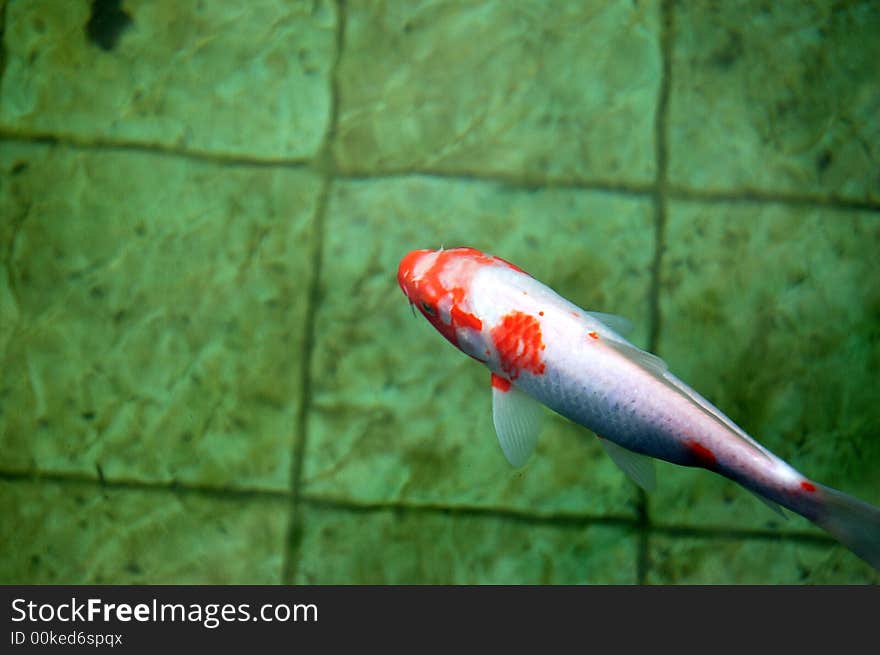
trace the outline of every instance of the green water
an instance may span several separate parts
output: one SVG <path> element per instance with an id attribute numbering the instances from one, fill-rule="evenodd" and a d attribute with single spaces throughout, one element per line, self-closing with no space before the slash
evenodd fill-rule
<path id="1" fill-rule="evenodd" d="M 505 257 L 586 309 L 622 314 L 636 325 L 632 341 L 653 351 L 758 440 L 812 478 L 880 505 L 880 117 L 880 12 L 875 2 L 409 2 L 154 1 L 0 0 L 3 24 L 0 96 L 0 583 L 220 583 L 877 584 L 878 573 L 797 515 L 784 522 L 738 486 L 708 472 L 658 463 L 658 490 L 646 497 L 610 462 L 592 434 L 553 415 L 528 466 L 511 470 L 498 447 L 492 426 L 488 372 L 412 317 L 395 279 L 399 259 L 411 249 L 467 245 Z"/>

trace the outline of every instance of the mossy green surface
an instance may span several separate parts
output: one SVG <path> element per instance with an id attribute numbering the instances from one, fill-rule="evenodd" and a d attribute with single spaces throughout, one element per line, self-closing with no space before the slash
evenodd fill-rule
<path id="1" fill-rule="evenodd" d="M 287 489 L 300 391 L 303 328 L 314 247 L 312 220 L 321 182 L 306 171 L 228 166 L 140 152 L 101 152 L 8 143 L 0 153 L 0 166 L 7 176 L 0 199 L 6 288 L 3 318 L 0 391 L 0 446 L 6 471 L 96 475 L 96 469 L 115 479 Z"/>
<path id="2" fill-rule="evenodd" d="M 0 564 L 0 584 L 273 584 L 280 580 L 289 513 L 283 500 L 268 498 L 225 498 L 197 492 L 105 487 L 80 482 L 39 480 L 35 481 L 0 481 L 0 541 L 4 546 Z"/>
<path id="3" fill-rule="evenodd" d="M 490 515 L 464 515 L 453 512 L 420 512 L 387 510 L 372 512 L 307 507 L 303 519 L 310 526 L 301 543 L 302 553 L 292 583 L 309 584 L 634 584 L 636 580 L 633 562 L 637 556 L 638 538 L 632 529 L 607 525 L 545 524 Z"/>
<path id="4" fill-rule="evenodd" d="M 652 537 L 649 555 L 651 562 L 646 582 L 652 584 L 771 585 L 778 584 L 825 585 L 830 584 L 847 585 L 863 584 L 867 581 L 877 582 L 877 577 L 867 565 L 855 559 L 841 546 L 829 546 L 823 543 L 798 542 L 776 538 L 745 539 L 734 536 L 716 536 L 706 537 L 682 536 L 669 537 L 660 535 Z"/>
<path id="5" fill-rule="evenodd" d="M 375 2 L 359 0 L 347 4 L 345 52 L 338 71 L 340 103 L 338 133 L 332 148 L 341 168 L 354 172 L 419 170 L 558 179 L 586 179 L 645 184 L 655 175 L 653 109 L 660 83 L 659 3 L 547 2 L 540 0 L 489 0 L 481 2 Z"/>
<path id="6" fill-rule="evenodd" d="M 85 142 L 120 142 L 255 159 L 285 160 L 315 156 L 328 125 L 330 102 L 329 74 L 334 55 L 336 15 L 334 3 L 326 1 L 288 3 L 277 0 L 254 0 L 247 2 L 180 3 L 173 0 L 130 0 L 123 6 L 131 22 L 110 52 L 86 37 L 91 3 L 86 0 L 28 0 L 9 3 L 6 13 L 6 69 L 3 76 L 0 123 L 18 132 L 62 136 Z"/>
<path id="7" fill-rule="evenodd" d="M 697 203 L 673 203 L 667 228 L 668 248 L 663 271 L 661 299 L 664 319 L 659 351 L 674 371 L 698 389 L 756 439 L 811 478 L 880 505 L 880 441 L 876 438 L 880 415 L 876 388 L 870 383 L 880 364 L 877 309 L 880 305 L 880 237 L 876 217 L 870 213 L 797 208 L 768 205 L 762 207 Z M 776 518 L 734 485 L 704 474 L 668 467 L 673 478 L 658 491 L 653 514 L 659 521 L 719 522 L 740 527 L 756 527 Z M 809 523 L 798 518 L 781 524 L 780 529 L 809 529 Z"/>
<path id="8" fill-rule="evenodd" d="M 675 8 L 671 90 L 669 110 L 670 181 L 687 187 L 729 191 L 756 190 L 761 192 L 829 195 L 877 202 L 880 198 L 880 183 L 876 171 L 880 150 L 880 123 L 877 119 L 880 61 L 880 13 L 875 2 L 823 2 L 739 0 L 731 2 L 684 2 Z"/>

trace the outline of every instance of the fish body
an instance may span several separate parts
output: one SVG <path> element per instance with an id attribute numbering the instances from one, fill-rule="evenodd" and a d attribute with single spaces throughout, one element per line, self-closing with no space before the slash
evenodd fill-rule
<path id="1" fill-rule="evenodd" d="M 491 370 L 494 422 L 501 447 L 511 464 L 523 465 L 533 449 L 540 426 L 541 404 L 595 432 L 613 460 L 639 484 L 650 490 L 654 483 L 649 457 L 680 465 L 702 467 L 736 481 L 773 507 L 783 506 L 822 526 L 876 568 L 880 570 L 880 509 L 811 480 L 755 441 L 721 411 L 669 371 L 663 360 L 632 345 L 623 335 L 627 323 L 617 317 L 583 310 L 506 260 L 469 248 L 442 250 L 416 250 L 404 257 L 398 269 L 398 282 L 413 306 L 452 344 Z"/>

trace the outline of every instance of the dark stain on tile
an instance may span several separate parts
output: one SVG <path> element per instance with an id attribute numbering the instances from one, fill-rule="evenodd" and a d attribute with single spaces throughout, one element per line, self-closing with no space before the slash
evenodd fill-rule
<path id="1" fill-rule="evenodd" d="M 743 40 L 742 36 L 738 32 L 730 30 L 727 34 L 727 38 L 723 45 L 710 56 L 710 63 L 714 66 L 723 70 L 731 68 L 736 61 L 741 57 L 744 51 Z"/>
<path id="2" fill-rule="evenodd" d="M 122 33 L 132 25 L 133 21 L 130 15 L 120 8 L 120 0 L 93 0 L 89 19 L 85 28 L 88 39 L 102 49 L 109 52 L 115 48 Z"/>
<path id="3" fill-rule="evenodd" d="M 829 167 L 833 160 L 833 156 L 831 150 L 827 149 L 821 152 L 816 161 L 816 166 L 817 172 L 821 174 Z"/>

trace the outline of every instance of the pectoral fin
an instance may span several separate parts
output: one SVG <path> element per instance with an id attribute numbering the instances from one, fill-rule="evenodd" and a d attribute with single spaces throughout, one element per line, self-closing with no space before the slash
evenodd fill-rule
<path id="1" fill-rule="evenodd" d="M 762 496 L 756 492 L 749 490 L 753 495 L 756 498 L 769 508 L 771 510 L 782 518 L 787 520 L 788 518 L 780 505 Z"/>
<path id="2" fill-rule="evenodd" d="M 543 421 L 544 412 L 540 403 L 516 388 L 505 378 L 492 374 L 493 412 L 493 419 L 497 436 L 502 450 L 509 463 L 515 467 L 523 466 L 534 450 Z"/>
<path id="3" fill-rule="evenodd" d="M 627 450 L 613 442 L 600 437 L 599 440 L 606 452 L 614 462 L 633 482 L 646 491 L 653 491 L 656 487 L 656 478 L 653 459 L 644 455 Z"/>

